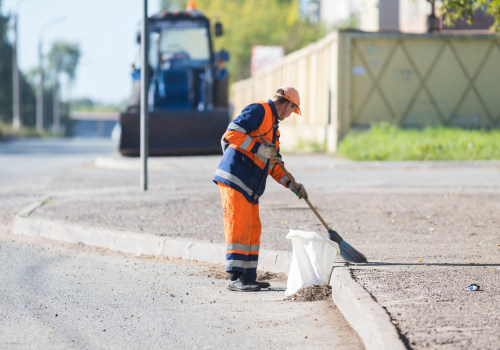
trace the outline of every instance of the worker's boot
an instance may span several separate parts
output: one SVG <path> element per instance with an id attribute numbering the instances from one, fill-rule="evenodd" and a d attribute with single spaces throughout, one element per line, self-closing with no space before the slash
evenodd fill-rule
<path id="1" fill-rule="evenodd" d="M 227 287 L 228 290 L 235 291 L 249 292 L 254 291 L 259 291 L 262 287 L 257 283 L 259 282 L 252 281 L 248 281 L 242 276 L 241 275 L 238 279 L 234 280 L 228 280 Z"/>
<path id="2" fill-rule="evenodd" d="M 268 288 L 270 287 L 270 283 L 267 282 L 255 281 L 253 283 L 257 284 L 262 288 Z"/>

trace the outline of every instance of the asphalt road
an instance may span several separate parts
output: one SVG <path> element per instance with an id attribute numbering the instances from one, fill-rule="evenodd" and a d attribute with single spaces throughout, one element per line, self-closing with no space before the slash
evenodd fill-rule
<path id="1" fill-rule="evenodd" d="M 326 301 L 302 303 L 284 301 L 283 292 L 286 281 L 274 282 L 275 290 L 258 293 L 237 293 L 224 290 L 225 281 L 206 276 L 209 266 L 164 259 L 142 258 L 99 251 L 91 248 L 38 242 L 14 241 L 2 236 L 0 240 L 0 265 L 3 271 L 0 278 L 0 348 L 5 349 L 94 349 L 98 348 L 115 349 L 226 349 L 230 348 L 265 349 L 315 349 L 319 348 L 362 349 L 361 344 L 338 311 Z"/>
<path id="2" fill-rule="evenodd" d="M 43 177 L 71 167 L 86 161 L 91 161 L 95 156 L 99 155 L 108 154 L 114 151 L 114 146 L 111 140 L 102 138 L 94 138 L 92 139 L 27 139 L 6 141 L 0 142 L 0 164 L 2 164 L 0 175 L 0 184 L 5 187 L 11 187 L 18 184 L 23 181 L 22 186 L 31 184 L 24 182 L 28 179 Z"/>

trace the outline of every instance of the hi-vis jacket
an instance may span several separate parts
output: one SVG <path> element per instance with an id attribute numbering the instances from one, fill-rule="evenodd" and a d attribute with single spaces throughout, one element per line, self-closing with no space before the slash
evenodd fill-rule
<path id="1" fill-rule="evenodd" d="M 281 168 L 273 162 L 259 156 L 258 149 L 262 143 L 259 137 L 259 132 L 268 141 L 274 144 L 279 153 L 279 136 L 277 111 L 272 100 L 261 102 L 249 105 L 242 111 L 240 115 L 229 124 L 227 131 L 223 135 L 221 144 L 225 150 L 214 176 L 213 181 L 225 184 L 243 194 L 250 203 L 257 204 L 259 198 L 265 190 L 267 175 L 271 174 L 274 179 L 285 187 L 289 187 L 290 181 Z"/>

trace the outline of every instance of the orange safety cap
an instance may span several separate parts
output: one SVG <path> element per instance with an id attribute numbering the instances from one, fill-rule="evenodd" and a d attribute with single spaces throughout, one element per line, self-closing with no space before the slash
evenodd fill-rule
<path id="1" fill-rule="evenodd" d="M 278 95 L 283 97 L 297 106 L 294 112 L 302 116 L 300 108 L 300 99 L 298 91 L 295 88 L 291 87 L 281 87 L 277 90 L 282 89 L 284 92 L 284 94 L 279 94 L 278 92 Z"/>
<path id="2" fill-rule="evenodd" d="M 194 0 L 190 0 L 189 2 L 188 0 L 187 7 L 187 11 L 195 10 L 196 8 L 196 2 Z"/>

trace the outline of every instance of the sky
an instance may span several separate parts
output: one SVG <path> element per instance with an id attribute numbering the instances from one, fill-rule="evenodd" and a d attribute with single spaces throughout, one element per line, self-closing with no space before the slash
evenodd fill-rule
<path id="1" fill-rule="evenodd" d="M 103 103 L 118 103 L 129 98 L 131 90 L 131 64 L 138 59 L 138 50 L 135 40 L 136 33 L 140 30 L 143 0 L 3 0 L 1 12 L 6 14 L 18 11 L 18 60 L 20 69 L 25 72 L 38 67 L 38 42 L 42 39 L 44 55 L 48 53 L 53 42 L 59 40 L 79 45 L 81 52 L 80 62 L 77 71 L 75 81 L 71 90 L 71 98 L 88 97 Z M 148 0 L 148 15 L 158 12 L 159 0 Z M 65 19 L 48 27 L 40 34 L 41 29 L 63 15 Z"/>

